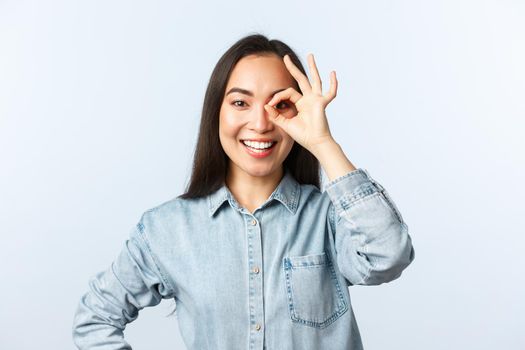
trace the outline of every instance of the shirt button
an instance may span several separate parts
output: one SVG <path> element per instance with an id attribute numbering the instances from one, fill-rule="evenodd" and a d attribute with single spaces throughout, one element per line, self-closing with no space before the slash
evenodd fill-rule
<path id="1" fill-rule="evenodd" d="M 257 223 L 258 222 L 254 219 L 252 219 L 251 224 L 253 226 L 255 226 Z"/>
<path id="2" fill-rule="evenodd" d="M 259 325 L 258 322 L 255 326 L 255 328 L 258 332 L 261 328 L 260 323 Z"/>
<path id="3" fill-rule="evenodd" d="M 257 274 L 258 272 L 259 274 L 259 268 L 257 267 L 256 266 L 253 270 L 253 272 Z"/>

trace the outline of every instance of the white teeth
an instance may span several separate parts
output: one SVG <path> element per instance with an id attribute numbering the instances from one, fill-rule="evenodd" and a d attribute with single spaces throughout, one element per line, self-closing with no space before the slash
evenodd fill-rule
<path id="1" fill-rule="evenodd" d="M 252 148 L 261 149 L 265 149 L 270 147 L 276 142 L 256 142 L 245 140 L 241 142 L 245 143 L 244 144 Z"/>

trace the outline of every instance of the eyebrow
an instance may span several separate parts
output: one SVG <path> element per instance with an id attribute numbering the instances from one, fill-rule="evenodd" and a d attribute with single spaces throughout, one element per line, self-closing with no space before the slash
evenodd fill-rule
<path id="1" fill-rule="evenodd" d="M 234 87 L 230 89 L 226 94 L 227 95 L 231 93 L 237 92 L 240 93 L 253 97 L 254 96 L 253 92 L 250 91 L 242 88 L 236 87 Z M 271 93 L 271 96 L 275 95 L 277 93 L 282 91 L 286 89 L 287 88 L 282 88 L 277 90 L 276 90 Z"/>

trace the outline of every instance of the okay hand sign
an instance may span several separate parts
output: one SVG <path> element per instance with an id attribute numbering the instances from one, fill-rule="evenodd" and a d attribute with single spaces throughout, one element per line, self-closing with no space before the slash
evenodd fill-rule
<path id="1" fill-rule="evenodd" d="M 288 55 L 285 55 L 283 59 L 286 67 L 297 82 L 303 94 L 291 87 L 274 95 L 272 99 L 264 106 L 270 116 L 270 120 L 280 127 L 287 133 L 297 142 L 310 151 L 315 147 L 325 142 L 333 141 L 329 128 L 325 112 L 326 106 L 336 97 L 337 87 L 337 81 L 335 71 L 332 71 L 330 77 L 330 88 L 326 95 L 322 95 L 322 83 L 314 59 L 313 54 L 308 54 L 308 61 L 309 72 L 311 76 L 311 82 L 298 68 L 292 61 Z M 294 103 L 298 112 L 296 116 L 289 118 L 282 115 L 274 106 L 284 100 L 288 100 Z"/>

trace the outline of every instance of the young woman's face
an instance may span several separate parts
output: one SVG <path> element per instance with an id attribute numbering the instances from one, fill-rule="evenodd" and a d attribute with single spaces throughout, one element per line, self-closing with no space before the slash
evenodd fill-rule
<path id="1" fill-rule="evenodd" d="M 279 127 L 271 122 L 267 113 L 263 106 L 270 101 L 274 94 L 289 87 L 295 87 L 295 80 L 288 71 L 282 59 L 275 55 L 258 56 L 250 55 L 239 60 L 233 69 L 226 87 L 225 94 L 220 110 L 219 127 L 219 135 L 222 146 L 230 160 L 229 169 L 233 174 L 237 174 L 241 171 L 252 176 L 266 176 L 280 170 L 283 162 L 293 146 L 294 140 Z M 290 118 L 297 114 L 295 107 L 290 101 L 282 101 L 274 107 L 283 115 Z M 250 140 L 263 142 L 250 142 Z"/>

